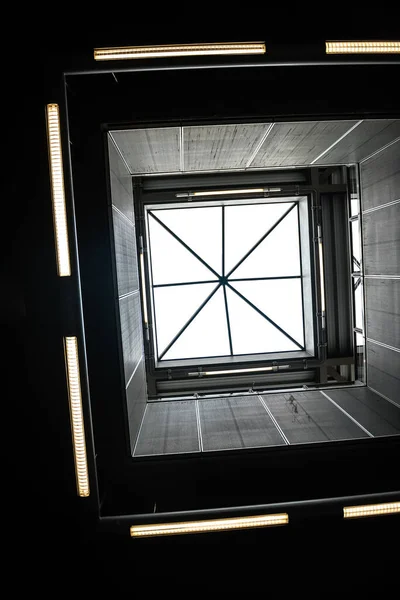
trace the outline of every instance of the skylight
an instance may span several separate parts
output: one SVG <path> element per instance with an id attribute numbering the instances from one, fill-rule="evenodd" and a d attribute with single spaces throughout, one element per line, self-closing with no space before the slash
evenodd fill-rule
<path id="1" fill-rule="evenodd" d="M 170 360 L 249 355 L 304 350 L 303 302 L 300 251 L 298 202 L 282 202 L 167 208 L 152 208 L 148 210 L 149 262 L 157 360 Z"/>

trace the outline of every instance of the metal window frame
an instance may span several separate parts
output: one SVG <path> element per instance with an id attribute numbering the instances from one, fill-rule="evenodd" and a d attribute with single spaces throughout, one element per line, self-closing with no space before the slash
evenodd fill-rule
<path id="1" fill-rule="evenodd" d="M 224 301 L 226 296 L 225 285 L 218 280 L 214 281 L 217 285 L 158 357 L 156 326 L 156 314 L 154 300 L 154 288 L 181 285 L 191 285 L 186 282 L 169 284 L 153 284 L 151 274 L 145 279 L 149 281 L 149 286 L 146 291 L 152 305 L 152 336 L 154 352 L 150 352 L 154 359 L 156 369 L 171 366 L 167 363 L 174 362 L 174 366 L 191 367 L 198 364 L 199 358 L 193 359 L 184 358 L 161 362 L 163 357 L 211 298 L 218 290 L 222 286 L 224 290 Z M 269 229 L 229 272 L 227 276 L 233 273 L 240 265 L 266 238 L 292 210 L 297 210 L 299 241 L 300 248 L 300 226 L 299 221 L 300 217 L 298 208 L 299 200 L 280 196 L 272 200 L 282 203 L 286 202 L 293 204 Z M 198 255 L 160 220 L 152 212 L 155 207 L 152 203 L 143 202 L 143 216 L 146 227 L 146 242 L 148 258 L 147 268 L 150 273 L 152 272 L 151 252 L 148 223 L 149 215 L 153 218 L 176 238 L 188 250 L 198 259 Z M 229 288 L 239 296 L 255 310 L 294 343 L 298 346 L 300 351 L 306 352 L 305 341 L 305 331 L 303 285 L 301 285 L 303 332 L 303 346 L 283 329 L 227 282 Z M 255 361 L 257 357 L 264 361 L 267 355 L 269 360 L 273 360 L 279 354 L 284 354 L 288 356 L 299 351 L 290 351 L 258 353 L 234 354 L 223 356 L 200 357 L 200 360 L 205 359 L 213 359 L 220 364 L 226 364 L 226 358 L 240 357 L 242 361 L 250 360 Z M 245 197 L 237 200 L 228 201 L 220 199 L 217 204 L 213 201 L 213 205 L 221 206 L 224 217 L 224 205 L 245 205 L 249 203 Z M 252 279 L 280 279 L 297 278 L 302 282 L 303 273 L 300 249 L 299 253 L 300 267 L 300 275 L 294 276 L 251 278 Z M 179 202 L 174 208 L 181 206 L 186 210 L 192 208 L 197 208 L 199 203 L 202 207 L 208 205 L 207 201 L 192 203 L 190 207 Z M 231 347 L 231 341 L 229 321 L 229 311 L 226 307 L 228 335 Z M 268 198 L 258 199 L 258 204 L 268 204 Z M 212 271 L 216 272 L 200 257 L 200 261 Z M 166 209 L 173 207 L 167 199 Z M 165 204 L 161 202 L 157 206 L 158 211 Z M 224 264 L 224 247 L 221 260 Z M 224 243 L 224 234 L 221 239 Z"/>
<path id="2" fill-rule="evenodd" d="M 348 219 L 349 241 L 349 257 L 352 283 L 351 287 L 353 331 L 354 357 L 354 380 L 366 384 L 367 378 L 366 367 L 366 321 L 364 269 L 363 242 L 362 220 L 361 197 L 360 172 L 359 164 L 353 164 L 348 166 L 348 173 L 352 168 L 355 171 L 353 179 L 355 184 L 358 203 L 358 212 L 354 215 L 351 214 L 351 193 L 349 188 L 348 199 Z M 353 234 L 353 223 L 357 223 L 359 240 L 358 249 L 360 257 L 358 263 L 359 271 L 353 271 L 355 262 L 353 248 L 354 243 Z M 356 322 L 356 304 L 355 291 L 361 285 L 361 329 Z M 363 341 L 363 360 L 362 375 L 358 367 L 357 334 L 362 335 Z"/>

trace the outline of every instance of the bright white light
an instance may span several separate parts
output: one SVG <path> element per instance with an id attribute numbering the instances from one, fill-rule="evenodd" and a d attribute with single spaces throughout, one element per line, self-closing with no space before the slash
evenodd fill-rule
<path id="1" fill-rule="evenodd" d="M 158 354 L 161 354 L 166 347 L 215 288 L 217 284 L 217 279 L 215 283 L 211 283 L 154 288 L 154 297 L 156 320 L 157 325 L 156 332 L 157 338 Z"/>
<path id="2" fill-rule="evenodd" d="M 324 276 L 323 255 L 323 248 L 322 241 L 319 241 L 318 245 L 319 249 L 319 257 L 320 277 L 320 281 L 321 303 L 321 309 L 322 313 L 325 313 L 325 297 Z"/>
<path id="3" fill-rule="evenodd" d="M 292 205 L 292 203 L 281 203 L 265 204 L 260 204 L 228 206 L 225 207 L 225 240 L 226 254 L 225 258 L 226 272 L 230 271 L 242 258 L 261 238 Z M 260 261 L 256 261 L 252 275 L 242 275 L 242 277 L 261 276 L 260 271 Z M 233 278 L 240 277 L 236 272 L 232 276 Z M 249 265 L 250 257 L 243 264 Z M 257 276 L 253 273 L 257 271 Z"/>
<path id="4" fill-rule="evenodd" d="M 381 515 L 390 514 L 400 513 L 400 502 L 392 502 L 390 503 L 384 503 L 367 505 L 363 505 L 347 507 L 343 507 L 344 518 L 353 518 L 375 516 Z"/>
<path id="5" fill-rule="evenodd" d="M 359 229 L 359 224 L 358 220 L 351 222 L 352 240 L 352 255 L 360 264 L 361 262 L 360 238 Z M 352 269 L 357 272 L 360 268 L 353 264 Z"/>
<path id="6" fill-rule="evenodd" d="M 281 222 L 233 273 L 232 278 L 268 277 L 293 276 L 300 275 L 300 258 L 298 224 L 297 209 L 293 209 Z M 287 204 L 283 212 L 289 208 Z M 250 211 L 248 219 L 252 218 Z"/>
<path id="7" fill-rule="evenodd" d="M 82 405 L 81 389 L 79 367 L 77 337 L 64 337 L 66 359 L 70 412 L 74 454 L 78 494 L 82 497 L 87 497 L 90 493 L 86 450 L 86 446 Z"/>
<path id="8" fill-rule="evenodd" d="M 400 53 L 400 41 L 331 41 L 326 43 L 326 54 L 346 54 L 377 53 Z"/>
<path id="9" fill-rule="evenodd" d="M 156 216 L 217 272 L 221 274 L 222 264 L 222 211 L 220 207 L 208 207 L 194 208 L 190 207 L 188 208 L 182 208 L 153 211 Z M 209 270 L 207 278 L 214 279 L 215 275 Z M 187 251 L 182 247 L 182 250 L 185 255 Z M 207 243 L 205 243 L 205 235 L 207 239 Z"/>
<path id="10" fill-rule="evenodd" d="M 301 278 L 296 279 L 283 279 L 260 281 L 232 282 L 233 287 L 236 289 L 281 327 L 302 346 L 304 345 L 303 318 L 302 292 L 301 285 Z"/>
<path id="11" fill-rule="evenodd" d="M 71 276 L 66 209 L 65 199 L 64 180 L 61 144 L 59 109 L 57 104 L 47 104 L 47 128 L 51 184 L 56 247 L 58 272 L 59 276 Z"/>
<path id="12" fill-rule="evenodd" d="M 289 523 L 289 517 L 287 513 L 279 513 L 281 514 L 261 515 L 245 517 L 182 522 L 131 526 L 130 531 L 131 537 L 146 537 L 168 535 L 189 534 L 252 528 L 263 527 L 278 525 L 284 525 Z"/>
<path id="13" fill-rule="evenodd" d="M 145 285 L 145 277 L 144 260 L 144 256 L 142 251 L 140 254 L 140 266 L 141 270 L 142 288 L 143 313 L 143 315 L 144 321 L 147 326 L 148 323 L 148 318 L 147 303 Z"/>
<path id="14" fill-rule="evenodd" d="M 148 219 L 150 236 L 151 258 L 151 262 L 153 278 L 153 284 L 160 284 L 180 282 L 201 281 L 205 281 L 215 279 L 215 275 L 194 256 L 179 242 L 175 239 L 156 221 L 149 215 Z M 205 237 L 207 233 L 207 229 L 203 230 Z M 203 243 L 206 244 L 206 238 Z"/>
<path id="15" fill-rule="evenodd" d="M 273 367 L 259 367 L 261 368 L 243 369 L 235 369 L 216 371 L 202 372 L 203 375 L 215 375 L 228 374 L 245 373 L 260 372 L 271 371 L 275 368 Z M 288 368 L 288 366 L 279 366 L 279 368 Z"/>
<path id="16" fill-rule="evenodd" d="M 172 346 L 163 358 L 166 360 L 172 359 L 219 356 L 229 355 L 230 351 L 224 300 L 222 288 L 220 288 L 199 313 L 185 331 Z"/>
<path id="17" fill-rule="evenodd" d="M 194 196 L 210 196 L 227 195 L 250 194 L 263 193 L 265 188 L 253 188 L 251 189 L 242 189 L 210 191 L 199 191 L 192 194 Z"/>
<path id="18" fill-rule="evenodd" d="M 186 56 L 223 55 L 258 54 L 264 54 L 266 50 L 264 43 L 256 42 L 249 42 L 245 43 L 224 43 L 202 44 L 165 45 L 151 46 L 134 46 L 94 49 L 94 59 L 98 61 L 126 59 L 175 57 Z"/>
<path id="19" fill-rule="evenodd" d="M 233 348 L 234 354 L 247 354 L 286 351 L 298 350 L 299 348 L 263 317 L 259 314 L 247 303 L 229 288 L 227 288 L 227 295 L 231 326 Z"/>
<path id="20" fill-rule="evenodd" d="M 224 291 L 225 280 L 218 280 L 222 273 L 222 207 L 175 208 L 149 211 L 148 217 L 155 319 L 158 354 L 161 360 L 173 360 L 189 358 L 227 356 L 231 354 L 227 313 L 228 308 L 233 354 L 254 354 L 267 352 L 294 351 L 304 345 L 298 221 L 298 211 L 291 202 L 225 206 L 225 274 L 230 271 L 277 221 L 292 207 L 291 211 L 229 277 L 227 281 L 299 343 L 299 347 L 227 286 Z M 218 276 L 208 268 L 154 218 L 153 214 L 202 258 L 213 266 Z M 240 278 L 288 276 L 300 277 L 296 279 L 259 281 L 233 281 Z M 221 286 L 178 337 L 181 330 L 220 282 Z M 168 348 L 175 337 L 175 342 Z"/>
<path id="21" fill-rule="evenodd" d="M 355 326 L 363 330 L 364 329 L 362 315 L 362 304 L 363 298 L 362 287 L 362 283 L 360 283 L 357 288 L 354 292 L 355 314 Z M 355 283 L 356 279 L 352 282 Z"/>

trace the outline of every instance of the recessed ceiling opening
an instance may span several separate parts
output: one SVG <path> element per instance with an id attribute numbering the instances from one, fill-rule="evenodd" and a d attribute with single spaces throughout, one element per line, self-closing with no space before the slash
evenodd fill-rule
<path id="1" fill-rule="evenodd" d="M 282 198 L 281 202 L 258 204 L 233 204 L 225 203 L 220 206 L 196 206 L 161 209 L 147 209 L 149 240 L 148 263 L 154 312 L 153 317 L 154 337 L 157 350 L 157 362 L 182 359 L 225 357 L 305 350 L 304 339 L 302 272 L 300 253 L 298 200 Z"/>
<path id="2" fill-rule="evenodd" d="M 400 121 L 385 119 L 200 125 L 112 130 L 108 135 L 111 193 L 124 374 L 129 407 L 144 395 L 147 401 L 129 423 L 134 457 L 238 449 L 374 436 L 349 404 L 344 408 L 339 391 L 365 385 L 364 275 L 362 245 L 362 216 L 360 208 L 359 164 L 400 136 Z"/>

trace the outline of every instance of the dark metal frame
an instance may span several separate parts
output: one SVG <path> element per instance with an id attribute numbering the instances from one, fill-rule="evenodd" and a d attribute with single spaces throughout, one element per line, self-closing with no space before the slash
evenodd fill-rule
<path id="1" fill-rule="evenodd" d="M 364 340 L 363 347 L 363 356 L 366 357 L 366 345 L 365 341 L 366 333 L 365 289 L 363 260 L 362 225 L 361 195 L 360 174 L 359 165 L 352 165 L 352 168 L 356 169 L 355 183 L 357 187 L 358 203 L 358 213 L 351 216 L 351 198 L 349 193 L 348 200 L 348 207 L 349 249 L 351 277 L 352 284 L 351 286 L 352 306 L 353 330 L 354 355 L 355 379 L 365 384 L 367 380 L 367 375 L 366 370 L 367 366 L 367 362 L 365 361 L 362 368 L 364 372 L 360 375 L 358 364 L 357 341 L 357 334 L 362 335 Z M 362 327 L 360 328 L 356 321 L 356 304 L 355 291 L 361 286 L 362 292 Z M 358 224 L 359 232 L 359 242 L 360 260 L 356 259 L 353 254 L 354 239 L 353 238 L 353 229 L 352 225 L 354 222 Z M 358 268 L 355 271 L 354 267 Z"/>
<path id="2" fill-rule="evenodd" d="M 67 215 L 70 227 L 70 242 L 74 260 L 71 282 L 57 281 L 61 291 L 68 295 L 61 307 L 54 308 L 54 314 L 58 314 L 61 332 L 79 337 L 83 409 L 85 421 L 89 468 L 92 493 L 90 498 L 79 501 L 79 517 L 86 516 L 94 526 L 93 516 L 104 529 L 128 534 L 128 524 L 152 518 L 161 521 L 200 518 L 207 514 L 198 509 L 204 506 L 227 506 L 214 514 L 228 517 L 234 509 L 240 514 L 249 514 L 261 508 L 248 505 L 263 501 L 263 510 L 272 508 L 271 489 L 279 489 L 278 501 L 299 499 L 298 486 L 291 484 L 297 477 L 273 477 L 283 469 L 290 474 L 303 473 L 303 486 L 309 497 L 326 499 L 318 503 L 333 507 L 338 495 L 347 496 L 346 503 L 377 502 L 399 497 L 399 493 L 360 496 L 365 488 L 372 485 L 372 489 L 393 490 L 393 459 L 399 446 L 398 437 L 392 436 L 371 440 L 339 441 L 323 446 L 317 443 L 303 448 L 264 448 L 254 451 L 225 452 L 211 458 L 195 457 L 190 462 L 180 458 L 125 460 L 122 421 L 117 415 L 121 402 L 109 402 L 110 395 L 124 395 L 116 386 L 116 360 L 114 354 L 115 338 L 120 342 L 119 332 L 114 333 L 111 323 L 107 329 L 106 361 L 98 359 L 100 355 L 90 356 L 94 345 L 88 347 L 92 394 L 90 398 L 85 341 L 96 331 L 97 311 L 90 310 L 98 300 L 95 296 L 87 298 L 86 333 L 84 327 L 76 223 L 80 225 L 79 232 L 83 242 L 87 241 L 88 229 L 93 227 L 92 219 L 82 220 L 82 209 L 75 218 L 73 187 L 82 188 L 82 172 L 72 178 L 71 150 L 69 136 L 69 114 L 65 96 L 70 74 L 78 73 L 84 78 L 102 73 L 157 70 L 183 68 L 179 65 L 153 68 L 141 63 L 137 68 L 119 69 L 117 63 L 111 63 L 107 69 L 93 63 L 90 56 L 81 58 L 77 67 L 63 76 L 61 90 L 51 89 L 51 78 L 48 84 L 49 101 L 59 101 L 62 106 L 63 153 L 65 158 Z M 256 64 L 265 67 L 299 67 L 307 65 L 335 66 L 400 64 L 383 60 L 332 60 L 328 57 L 320 61 L 301 62 L 297 61 Z M 87 152 L 91 175 L 95 173 L 94 185 L 96 201 L 101 215 L 95 223 L 101 225 L 105 211 L 104 174 L 96 152 Z M 111 289 L 107 277 L 92 285 L 105 292 L 101 315 L 113 319 L 117 310 L 112 301 Z M 107 446 L 98 432 L 94 449 L 92 423 L 97 414 L 105 421 L 113 446 Z M 357 87 L 355 98 L 347 96 L 346 115 L 365 114 L 359 110 L 361 96 Z M 242 507 L 232 508 L 238 473 L 246 479 L 240 483 L 246 494 L 240 498 Z M 235 67 L 228 60 L 226 64 L 184 65 L 185 69 Z M 79 246 L 81 253 L 83 292 L 86 284 L 85 242 Z M 201 503 L 194 503 L 187 490 L 198 490 L 199 480 L 203 487 Z M 108 376 L 105 386 L 97 384 L 97 376 L 107 360 Z M 88 135 L 87 119 L 93 124 L 93 114 L 85 114 L 85 121 L 80 131 L 81 136 Z M 152 514 L 155 498 L 164 504 L 163 513 Z M 334 111 L 338 108 L 324 99 L 321 110 Z M 89 138 L 94 139 L 102 119 L 95 122 L 96 129 L 89 127 Z M 304 515 L 320 517 L 328 513 L 318 509 Z M 53 367 L 58 367 L 58 354 L 49 352 Z M 68 473 L 64 473 L 68 498 L 70 496 Z M 183 508 L 197 506 L 189 515 L 182 512 Z M 176 503 L 166 493 L 176 489 Z M 107 276 L 110 267 L 108 261 L 102 265 Z M 381 474 L 371 482 L 371 471 Z M 259 477 L 267 469 L 271 477 Z M 56 451 L 55 468 L 60 467 Z M 97 468 L 101 478 L 97 487 Z M 89 98 L 96 104 L 97 97 L 93 95 Z M 46 180 L 44 198 L 49 190 Z M 45 345 L 47 353 L 51 347 L 47 341 Z M 70 454 L 70 446 L 66 444 L 66 454 Z M 254 66 L 243 62 L 240 67 Z M 298 120 L 310 118 L 301 114 Z M 388 465 L 386 469 L 379 469 L 379 465 Z M 369 118 L 376 114 L 369 109 Z M 345 117 L 343 108 L 338 116 Z M 113 114 L 113 119 L 125 120 Z M 71 306 L 77 309 L 71 316 Z M 225 502 L 221 504 L 218 491 Z M 90 142 L 90 150 L 97 147 Z M 208 470 L 204 477 L 205 462 Z M 354 472 L 359 474 L 355 483 Z M 106 238 L 107 251 L 110 242 Z M 255 474 L 250 481 L 249 474 Z"/>
<path id="3" fill-rule="evenodd" d="M 305 350 L 304 341 L 304 311 L 303 288 L 301 285 L 303 318 L 303 345 L 300 344 L 282 328 L 238 291 L 228 282 L 228 278 L 286 217 L 295 207 L 297 211 L 297 218 L 299 223 L 298 202 L 293 202 L 289 208 L 284 213 L 253 246 L 227 274 L 225 274 L 225 206 L 221 204 L 222 216 L 222 274 L 221 276 L 189 246 L 153 213 L 153 209 L 145 212 L 149 215 L 167 231 L 218 278 L 218 283 L 214 280 L 188 282 L 165 284 L 151 284 L 151 294 L 154 308 L 154 288 L 205 283 L 217 283 L 217 285 L 187 321 L 170 342 L 157 357 L 160 362 L 168 351 L 193 321 L 199 313 L 218 290 L 222 286 L 224 293 L 224 299 L 227 323 L 227 328 L 230 350 L 230 355 L 234 357 L 232 341 L 229 312 L 228 304 L 226 294 L 226 286 L 227 286 L 291 341 L 301 350 Z M 234 279 L 230 281 L 261 280 L 298 279 L 302 282 L 302 274 L 301 251 L 300 252 L 300 276 L 266 277 L 243 279 Z M 150 262 L 150 269 L 152 273 L 151 254 L 151 248 L 150 239 L 148 243 Z M 153 309 L 155 330 L 154 338 L 157 339 L 156 330 L 157 332 L 155 309 Z M 300 249 L 300 230 L 298 225 L 299 245 Z M 241 204 L 246 204 L 246 198 L 243 198 Z M 146 276 L 147 281 L 153 277 Z M 188 210 L 191 207 L 185 207 L 184 210 Z M 221 356 L 221 362 L 223 362 L 223 356 Z M 175 359 L 178 360 L 188 360 L 186 359 Z M 286 351 L 289 353 L 294 351 Z"/>

